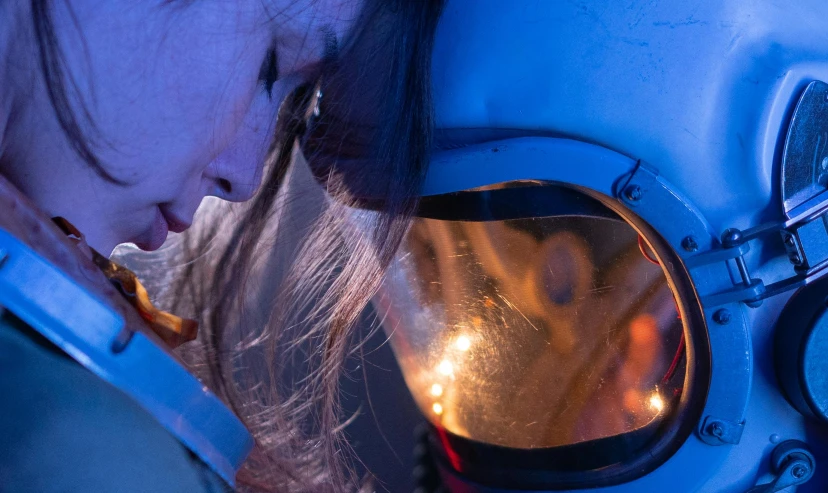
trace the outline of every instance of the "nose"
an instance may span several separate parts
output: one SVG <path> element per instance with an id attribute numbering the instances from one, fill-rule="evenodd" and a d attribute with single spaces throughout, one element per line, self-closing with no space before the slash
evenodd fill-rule
<path id="1" fill-rule="evenodd" d="M 215 196 L 228 201 L 241 202 L 251 199 L 260 185 L 265 157 L 272 142 L 278 105 L 276 100 L 272 100 L 263 93 L 255 98 L 243 120 L 233 140 L 208 166 L 203 176 L 212 183 L 206 194 Z"/>

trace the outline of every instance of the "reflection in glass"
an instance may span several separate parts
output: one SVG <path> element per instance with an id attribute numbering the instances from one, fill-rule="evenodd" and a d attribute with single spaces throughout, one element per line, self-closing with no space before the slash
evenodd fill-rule
<path id="1" fill-rule="evenodd" d="M 667 416 L 675 406 L 684 380 L 682 324 L 662 268 L 652 262 L 653 254 L 632 227 L 621 220 L 571 216 L 479 222 L 417 218 L 375 302 L 410 389 L 424 414 L 434 423 L 458 435 L 493 444 L 521 448 L 551 447 L 586 441 L 632 431 Z"/>

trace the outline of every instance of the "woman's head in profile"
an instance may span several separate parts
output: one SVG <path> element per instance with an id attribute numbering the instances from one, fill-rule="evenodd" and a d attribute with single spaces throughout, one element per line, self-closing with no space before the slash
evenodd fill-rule
<path id="1" fill-rule="evenodd" d="M 91 245 L 107 254 L 118 243 L 132 242 L 145 249 L 155 249 L 165 240 L 168 229 L 179 232 L 189 225 L 202 198 L 211 195 L 236 202 L 249 199 L 260 184 L 263 161 L 272 138 L 278 107 L 288 92 L 299 83 L 312 81 L 361 30 L 376 31 L 378 22 L 360 16 L 373 7 L 370 0 L 236 0 L 229 2 L 193 1 L 119 1 L 36 0 L 5 5 L 3 109 L 7 117 L 3 123 L 2 172 L 50 215 L 66 217 L 83 231 Z"/>
<path id="2" fill-rule="evenodd" d="M 402 237 L 426 163 L 432 128 L 429 72 L 432 38 L 443 1 L 319 0 L 32 0 L 0 4 L 0 173 L 49 216 L 64 216 L 84 234 L 90 246 L 108 255 L 118 243 L 133 243 L 145 250 L 159 249 L 169 233 L 187 231 L 204 196 L 245 203 L 185 238 L 188 262 L 165 304 L 191 311 L 203 322 L 198 342 L 184 353 L 192 368 L 248 424 L 258 444 L 239 483 L 259 489 L 340 489 L 348 480 L 337 450 L 336 379 L 347 349 L 348 332 L 379 282 L 379 276 Z M 249 273 L 279 218 L 280 196 L 296 149 L 301 147 L 317 177 L 343 206 L 359 192 L 354 183 L 367 183 L 384 206 L 370 238 L 352 238 L 332 207 L 315 222 L 275 298 L 279 301 L 266 321 L 250 331 L 237 331 Z M 315 341 L 316 368 L 297 392 L 280 392 L 276 368 L 289 319 L 280 306 L 301 307 L 311 302 L 315 307 L 298 337 Z M 241 356 L 258 358 L 267 371 L 251 378 L 242 371 Z M 310 416 L 317 424 L 304 427 Z"/>

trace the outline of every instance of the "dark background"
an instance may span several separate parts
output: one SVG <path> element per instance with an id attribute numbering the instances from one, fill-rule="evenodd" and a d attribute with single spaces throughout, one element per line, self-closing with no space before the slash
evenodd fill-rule
<path id="1" fill-rule="evenodd" d="M 358 465 L 358 470 L 368 471 L 375 477 L 373 490 L 380 492 L 410 492 L 415 488 L 411 475 L 414 467 L 413 452 L 415 444 L 415 431 L 424 420 L 406 386 L 384 331 L 380 330 L 366 340 L 361 357 L 357 356 L 348 365 L 349 377 L 341 380 L 344 410 L 349 413 L 360 412 L 355 420 L 345 431 L 363 466 Z M 363 325 L 363 337 L 369 332 L 367 323 Z"/>

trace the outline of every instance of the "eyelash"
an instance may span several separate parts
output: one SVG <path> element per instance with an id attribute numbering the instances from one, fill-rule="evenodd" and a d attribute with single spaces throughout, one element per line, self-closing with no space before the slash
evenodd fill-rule
<path id="1" fill-rule="evenodd" d="M 268 96 L 272 96 L 272 89 L 274 84 L 279 78 L 277 52 L 275 48 L 270 48 L 267 53 L 259 73 L 259 80 L 264 86 L 265 91 L 267 92 Z"/>

